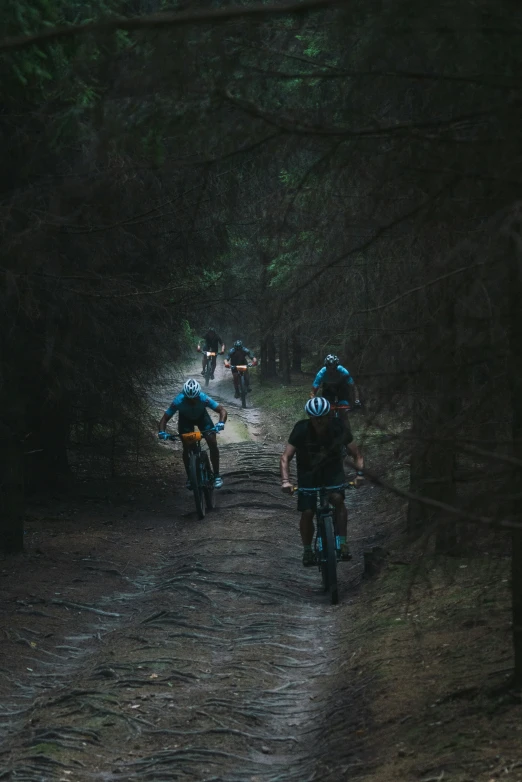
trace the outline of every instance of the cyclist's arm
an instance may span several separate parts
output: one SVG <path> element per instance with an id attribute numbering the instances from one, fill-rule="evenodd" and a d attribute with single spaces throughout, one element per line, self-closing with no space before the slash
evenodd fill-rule
<path id="1" fill-rule="evenodd" d="M 164 413 L 159 423 L 159 431 L 165 431 L 165 428 L 168 422 L 175 414 L 179 410 L 179 406 L 183 399 L 183 394 L 179 394 L 172 402 L 169 407 Z"/>
<path id="2" fill-rule="evenodd" d="M 166 431 L 166 427 L 169 421 L 173 416 L 175 411 L 170 413 L 171 407 L 167 411 L 165 411 L 158 425 L 158 432 L 162 432 Z"/>
<path id="3" fill-rule="evenodd" d="M 315 396 L 320 386 L 323 381 L 323 378 L 326 372 L 326 368 L 324 366 L 317 374 L 313 382 L 311 391 L 311 395 Z"/>
<path id="4" fill-rule="evenodd" d="M 215 408 L 215 413 L 216 411 L 219 415 L 219 422 L 224 424 L 227 420 L 228 416 L 228 414 L 226 410 L 222 405 L 217 405 L 219 406 Z"/>
<path id="5" fill-rule="evenodd" d="M 364 459 L 361 451 L 357 445 L 354 441 L 353 441 L 346 445 L 346 446 L 352 457 L 357 471 L 364 471 Z"/>
<path id="6" fill-rule="evenodd" d="M 290 463 L 295 454 L 296 450 L 295 446 L 288 443 L 285 448 L 281 456 L 280 461 L 281 481 L 283 486 L 288 484 L 292 485 L 290 481 Z"/>
<path id="7" fill-rule="evenodd" d="M 165 412 L 162 417 L 158 425 L 158 432 L 162 432 L 166 431 L 166 427 L 168 422 L 172 416 L 168 416 L 166 412 Z"/>
<path id="8" fill-rule="evenodd" d="M 210 397 L 203 393 L 200 394 L 200 399 L 206 407 L 208 407 L 219 414 L 219 423 L 225 423 L 228 416 L 227 412 L 223 406 Z"/>

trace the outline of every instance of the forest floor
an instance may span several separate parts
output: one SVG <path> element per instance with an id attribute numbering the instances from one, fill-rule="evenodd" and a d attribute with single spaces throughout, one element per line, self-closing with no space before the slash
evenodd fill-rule
<path id="1" fill-rule="evenodd" d="M 0 562 L 0 780 L 197 780 L 203 782 L 296 782 L 337 780 L 488 782 L 493 779 L 522 780 L 522 705 L 506 687 L 511 663 L 506 559 L 477 549 L 473 555 L 449 560 L 425 556 L 419 565 L 419 547 L 403 542 L 404 503 L 369 485 L 348 496 L 353 561 L 340 566 L 340 604 L 332 608 L 321 590 L 317 570 L 302 568 L 295 501 L 279 491 L 278 458 L 293 422 L 299 418 L 309 379 L 288 388 L 255 386 L 246 412 L 233 400 L 231 377 L 219 369 L 209 391 L 229 409 L 230 419 L 220 441 L 224 487 L 217 494 L 217 508 L 198 522 L 180 464 L 178 444 L 157 445 L 151 431 L 151 451 L 133 480 L 82 483 L 75 492 L 32 507 L 26 521 L 26 553 Z M 382 435 L 354 416 L 354 432 L 373 468 L 399 480 L 405 474 Z M 382 573 L 370 580 L 363 579 L 362 554 L 376 544 L 389 551 Z M 153 401 L 158 418 L 178 388 L 159 388 Z"/>

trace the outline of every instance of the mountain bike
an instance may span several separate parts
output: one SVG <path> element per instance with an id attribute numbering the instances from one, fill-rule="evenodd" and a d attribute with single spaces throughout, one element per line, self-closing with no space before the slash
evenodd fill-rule
<path id="1" fill-rule="evenodd" d="M 316 530 L 314 546 L 315 557 L 321 574 L 324 591 L 329 592 L 331 605 L 338 604 L 337 567 L 337 562 L 340 558 L 340 543 L 334 509 L 328 499 L 330 493 L 347 488 L 354 488 L 353 482 L 334 486 L 325 486 L 313 488 L 302 488 L 296 487 L 297 492 L 308 495 L 315 494 L 317 498 L 317 502 L 315 514 L 316 518 Z"/>
<path id="2" fill-rule="evenodd" d="M 242 409 L 247 407 L 246 401 L 247 397 L 247 382 L 246 373 L 249 368 L 255 366 L 254 362 L 242 365 L 231 366 L 229 362 L 225 362 L 225 367 L 230 368 L 233 372 L 233 370 L 237 370 L 238 376 L 238 389 L 241 401 Z"/>
<path id="3" fill-rule="evenodd" d="M 201 449 L 203 434 L 218 431 L 215 427 L 204 432 L 196 431 L 179 435 L 169 434 L 167 440 L 180 440 L 184 446 L 188 446 L 189 456 L 189 464 L 188 475 L 194 497 L 198 518 L 203 520 L 206 510 L 211 510 L 215 507 L 214 500 L 214 476 L 207 451 Z"/>
<path id="4" fill-rule="evenodd" d="M 215 367 L 215 358 L 217 354 L 215 352 L 207 351 L 202 351 L 205 358 L 205 362 L 203 371 L 204 375 L 205 386 L 208 386 L 210 381 L 214 373 Z"/>

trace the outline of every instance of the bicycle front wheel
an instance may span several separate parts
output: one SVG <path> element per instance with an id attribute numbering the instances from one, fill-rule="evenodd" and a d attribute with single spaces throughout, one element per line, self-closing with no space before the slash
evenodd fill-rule
<path id="1" fill-rule="evenodd" d="M 211 510 L 215 507 L 214 498 L 214 479 L 209 459 L 208 454 L 204 453 L 201 458 L 201 471 L 204 497 L 207 510 Z"/>
<path id="2" fill-rule="evenodd" d="M 334 525 L 332 516 L 331 514 L 324 517 L 324 534 L 323 543 L 325 560 L 325 564 L 327 572 L 327 584 L 326 589 L 329 591 L 331 604 L 338 604 L 337 569 L 337 560 Z"/>
<path id="3" fill-rule="evenodd" d="M 201 485 L 199 463 L 196 453 L 192 451 L 189 458 L 189 476 L 194 496 L 197 514 L 199 519 L 203 519 L 205 515 L 205 506 L 202 486 Z"/>

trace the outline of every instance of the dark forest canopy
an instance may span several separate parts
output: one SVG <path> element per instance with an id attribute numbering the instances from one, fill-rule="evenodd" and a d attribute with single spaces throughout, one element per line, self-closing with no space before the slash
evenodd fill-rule
<path id="1" fill-rule="evenodd" d="M 50 485 L 71 468 L 71 454 L 80 442 L 116 458 L 109 444 L 147 430 L 147 393 L 168 365 L 181 360 L 207 321 L 241 333 L 259 349 L 265 378 L 278 372 L 288 381 L 293 353 L 313 363 L 327 350 L 338 351 L 366 390 L 375 426 L 382 427 L 398 411 L 411 419 L 411 468 L 410 493 L 407 527 L 411 533 L 438 526 L 437 544 L 443 551 L 457 543 L 459 532 L 444 507 L 503 526 L 519 523 L 522 452 L 522 314 L 520 187 L 522 180 L 521 52 L 522 14 L 506 2 L 316 2 L 231 5 L 199 2 L 188 10 L 173 3 L 52 0 L 36 3 L 2 1 L 3 40 L 0 44 L 2 170 L 0 296 L 0 349 L 2 525 L 6 551 L 20 548 L 24 494 L 40 483 Z M 521 587 L 519 531 L 514 532 L 514 581 Z M 471 471 L 475 484 L 458 482 L 462 470 Z"/>

